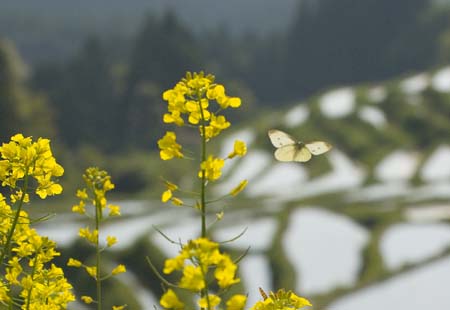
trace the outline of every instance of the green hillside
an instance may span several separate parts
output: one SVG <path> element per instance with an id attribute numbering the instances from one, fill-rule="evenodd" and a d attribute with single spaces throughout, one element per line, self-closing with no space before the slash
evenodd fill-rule
<path id="1" fill-rule="evenodd" d="M 225 168 L 225 179 L 214 187 L 216 194 L 226 193 L 244 178 L 249 179 L 248 188 L 231 204 L 219 203 L 215 212 L 225 211 L 225 219 L 212 228 L 213 235 L 220 241 L 237 235 L 247 228 L 247 232 L 235 243 L 229 244 L 229 250 L 237 256 L 249 245 L 253 245 L 244 261 L 242 270 L 254 268 L 270 268 L 272 273 L 258 272 L 264 275 L 242 275 L 250 299 L 257 298 L 255 286 L 284 287 L 295 289 L 312 300 L 315 310 L 339 307 L 335 302 L 371 287 L 378 287 L 450 256 L 450 234 L 447 230 L 450 217 L 450 147 L 448 143 L 450 135 L 450 66 L 428 72 L 407 76 L 375 85 L 370 84 L 340 87 L 320 93 L 302 102 L 294 102 L 287 108 L 274 111 L 264 110 L 231 132 L 215 145 L 223 154 L 229 152 L 231 142 L 236 138 L 247 141 L 249 151 L 246 157 Z M 157 266 L 162 264 L 163 258 L 176 252 L 176 246 L 170 248 L 152 225 L 156 226 L 173 239 L 194 237 L 198 234 L 196 222 L 191 211 L 163 205 L 157 200 L 123 201 L 124 217 L 108 225 L 108 230 L 114 231 L 123 244 L 121 249 L 111 253 L 111 260 L 126 262 L 132 278 L 122 278 L 127 287 L 134 286 L 133 291 L 120 291 L 116 297 L 135 303 L 133 309 L 147 309 L 154 298 L 160 294 L 159 280 L 151 273 L 144 259 L 145 254 L 153 257 Z M 274 148 L 267 137 L 267 130 L 273 128 L 283 130 L 303 141 L 324 140 L 334 145 L 332 152 L 314 158 L 308 163 L 278 163 L 273 157 Z M 189 163 L 180 160 L 173 169 L 164 164 L 153 166 L 153 175 L 162 175 L 189 187 Z M 69 258 L 74 252 L 90 254 L 80 246 L 72 246 L 73 239 L 64 239 L 57 243 L 67 248 L 62 251 Z M 403 232 L 407 241 L 394 249 L 394 258 L 384 250 L 395 240 L 397 231 Z M 318 251 L 319 258 L 312 259 L 318 264 L 312 279 L 303 263 L 311 259 L 309 252 Z M 423 250 L 419 258 L 408 252 L 410 247 L 419 248 L 436 239 L 442 240 L 436 247 Z M 41 227 L 42 231 L 61 239 L 60 223 L 54 227 Z M 65 225 L 67 234 L 76 235 L 76 222 L 70 215 Z M 423 240 L 407 236 L 410 228 L 424 229 Z M 330 271 L 324 275 L 323 283 L 313 282 L 320 277 L 321 269 Z M 83 281 L 81 275 L 69 274 L 74 282 Z M 154 181 L 154 192 L 161 192 L 163 186 Z M 325 254 L 337 246 L 336 255 Z M 440 309 L 441 300 L 435 300 L 436 309 Z M 395 304 L 382 308 L 395 310 Z M 155 295 L 147 295 L 141 293 L 149 290 Z M 435 232 L 436 226 L 445 232 Z M 350 248 L 346 249 L 346 244 L 355 244 Z"/>

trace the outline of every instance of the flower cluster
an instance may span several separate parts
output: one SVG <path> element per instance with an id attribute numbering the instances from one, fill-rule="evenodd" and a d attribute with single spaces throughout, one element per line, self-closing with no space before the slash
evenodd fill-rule
<path id="1" fill-rule="evenodd" d="M 3 255 L 4 251 L 9 249 L 11 254 L 6 263 L 5 274 L 0 283 L 0 303 L 11 306 L 19 304 L 28 305 L 27 309 L 66 309 L 68 303 L 75 300 L 74 296 L 71 291 L 72 287 L 67 281 L 61 268 L 49 263 L 56 257 L 61 254 L 55 250 L 56 244 L 52 241 L 45 237 L 40 236 L 35 230 L 30 228 L 30 220 L 26 211 L 20 211 L 19 224 L 15 226 L 11 239 L 7 240 L 7 237 L 13 224 L 14 212 L 6 202 L 4 196 L 0 194 L 0 246 Z"/>
<path id="2" fill-rule="evenodd" d="M 0 180 L 2 185 L 10 188 L 11 193 L 10 200 L 14 205 L 14 209 L 6 202 L 6 198 L 0 193 L 0 262 L 3 271 L 0 277 L 0 303 L 10 309 L 18 307 L 25 309 L 65 309 L 68 303 L 75 299 L 71 291 L 72 287 L 68 282 L 62 270 L 50 261 L 61 254 L 55 250 L 56 244 L 47 238 L 39 235 L 30 225 L 31 221 L 26 211 L 22 210 L 23 204 L 29 202 L 29 193 L 32 189 L 42 199 L 62 192 L 62 187 L 54 181 L 55 177 L 63 176 L 64 170 L 56 161 L 52 154 L 49 140 L 40 138 L 35 142 L 29 137 L 25 137 L 21 134 L 17 134 L 12 137 L 10 142 L 2 144 L 0 148 Z"/>
<path id="3" fill-rule="evenodd" d="M 162 118 L 165 123 L 195 128 L 200 137 L 200 147 L 199 169 L 196 174 L 200 181 L 200 191 L 183 191 L 177 185 L 164 180 L 166 189 L 161 196 L 161 201 L 165 203 L 169 201 L 178 206 L 185 205 L 198 209 L 201 219 L 201 237 L 181 245 L 181 250 L 176 257 L 167 259 L 162 273 L 169 274 L 177 271 L 180 275 L 179 283 L 174 284 L 166 280 L 156 269 L 151 261 L 147 256 L 147 261 L 155 273 L 168 288 L 159 300 L 163 309 L 182 310 L 188 308 L 173 288 L 183 289 L 198 297 L 197 302 L 198 308 L 205 310 L 223 309 L 230 310 L 240 310 L 244 309 L 247 299 L 245 295 L 237 294 L 227 298 L 224 293 L 241 280 L 237 276 L 237 266 L 228 254 L 220 252 L 218 243 L 211 241 L 208 237 L 207 215 L 211 213 L 209 209 L 211 204 L 230 196 L 237 196 L 248 184 L 248 180 L 243 180 L 226 195 L 217 199 L 208 197 L 207 186 L 212 182 L 220 179 L 226 160 L 244 156 L 247 152 L 247 145 L 242 140 L 235 140 L 233 148 L 225 157 L 219 157 L 208 152 L 207 147 L 211 139 L 218 136 L 221 132 L 231 126 L 226 117 L 220 113 L 228 108 L 238 108 L 241 104 L 241 100 L 236 97 L 230 97 L 226 95 L 224 86 L 214 82 L 214 76 L 199 73 L 188 73 L 175 87 L 164 92 L 163 99 L 168 102 L 168 110 Z M 295 310 L 310 305 L 309 301 L 296 295 L 290 291 L 280 290 L 254 305 L 251 310 Z M 158 142 L 161 160 L 169 160 L 175 158 L 183 158 L 182 147 L 177 141 L 175 132 L 169 131 Z M 184 203 L 180 198 L 176 197 L 180 193 L 190 194 L 195 200 L 195 204 Z M 216 215 L 214 224 L 223 218 L 224 212 L 222 208 Z M 164 237 L 168 237 L 161 232 Z"/>
<path id="4" fill-rule="evenodd" d="M 44 199 L 48 196 L 56 195 L 62 193 L 62 187 L 52 179 L 63 175 L 64 169 L 56 161 L 52 154 L 49 140 L 40 138 L 35 142 L 29 137 L 25 137 L 21 134 L 15 134 L 9 143 L 4 143 L 0 148 L 1 159 L 0 162 L 0 180 L 3 186 L 9 186 L 14 192 L 12 199 L 14 200 L 25 199 L 26 191 L 29 186 L 29 177 L 35 180 L 37 184 L 35 192 L 40 198 Z M 25 186 L 25 191 L 20 190 L 20 188 Z M 23 183 L 25 184 L 18 184 L 18 182 Z"/>
<path id="5" fill-rule="evenodd" d="M 304 309 L 304 308 L 312 305 L 307 299 L 298 296 L 291 291 L 286 291 L 283 289 L 281 289 L 276 292 L 270 292 L 269 296 L 266 295 L 262 289 L 260 289 L 261 293 L 263 296 L 263 300 L 256 303 L 250 310 L 293 310 Z"/>
<path id="6" fill-rule="evenodd" d="M 192 74 L 188 72 L 185 77 L 172 89 L 168 90 L 163 93 L 163 99 L 168 102 L 168 113 L 164 114 L 163 121 L 166 123 L 173 123 L 178 126 L 183 126 L 187 122 L 191 125 L 195 126 L 200 125 L 200 133 L 208 139 L 218 135 L 223 130 L 229 127 L 230 124 L 223 115 L 218 115 L 219 111 L 229 108 L 238 108 L 241 104 L 240 98 L 227 96 L 223 85 L 214 83 L 214 76 L 210 75 L 205 76 L 203 72 Z M 215 101 L 218 105 L 218 111 L 214 112 L 210 111 L 210 101 Z"/>
<path id="7" fill-rule="evenodd" d="M 87 168 L 83 178 L 87 187 L 77 191 L 76 195 L 80 200 L 79 204 L 73 206 L 72 211 L 76 213 L 83 214 L 87 213 L 85 207 L 87 202 L 94 206 L 96 214 L 101 221 L 103 218 L 105 209 L 109 209 L 108 216 L 120 216 L 120 207 L 113 204 L 107 204 L 106 193 L 114 189 L 115 185 L 111 182 L 111 178 L 106 171 L 103 171 L 96 167 Z"/>
<path id="8" fill-rule="evenodd" d="M 217 181 L 221 176 L 225 160 L 244 156 L 248 150 L 245 142 L 238 140 L 235 141 L 233 149 L 226 158 L 222 158 L 206 154 L 206 144 L 211 138 L 215 137 L 231 125 L 224 115 L 219 113 L 228 108 L 238 108 L 241 104 L 241 99 L 237 97 L 231 97 L 226 95 L 224 86 L 214 82 L 214 76 L 210 75 L 206 75 L 202 72 L 198 73 L 189 73 L 173 88 L 163 92 L 163 99 L 168 102 L 168 111 L 163 117 L 164 123 L 172 123 L 178 126 L 188 125 L 191 127 L 198 127 L 202 143 L 202 155 L 199 166 L 198 176 L 202 181 L 203 193 L 208 181 Z M 182 147 L 177 141 L 176 133 L 172 131 L 168 131 L 158 142 L 161 160 L 169 160 L 175 158 L 183 158 Z M 176 184 L 166 182 L 166 188 L 161 197 L 163 203 L 170 201 L 177 206 L 181 206 L 185 203 L 179 198 L 173 196 L 173 192 L 179 188 Z M 237 187 L 230 192 L 230 195 L 234 196 L 242 190 L 246 185 L 247 180 L 243 180 Z M 212 102 L 216 102 L 216 110 L 212 111 Z M 196 204 L 202 209 L 202 203 Z"/>
<path id="9" fill-rule="evenodd" d="M 197 126 L 201 135 L 207 140 L 220 134 L 220 132 L 229 127 L 230 123 L 224 115 L 219 115 L 220 112 L 228 108 L 238 108 L 241 104 L 240 98 L 227 96 L 223 85 L 214 83 L 214 76 L 210 75 L 205 76 L 203 72 L 191 74 L 189 71 L 185 77 L 173 88 L 168 90 L 163 93 L 163 99 L 168 102 L 168 113 L 164 114 L 163 119 L 164 123 L 172 123 L 178 126 L 182 126 L 187 123 L 191 126 Z M 157 142 L 161 150 L 161 159 L 166 160 L 175 157 L 182 157 L 181 148 L 176 142 L 176 136 L 174 132 L 167 132 L 165 136 Z M 210 101 L 216 101 L 217 107 L 215 112 L 211 111 Z"/>
<path id="10" fill-rule="evenodd" d="M 240 279 L 236 277 L 237 265 L 233 262 L 228 254 L 220 253 L 218 243 L 211 241 L 206 238 L 199 238 L 188 242 L 183 246 L 178 256 L 166 260 L 163 272 L 169 274 L 176 270 L 181 271 L 182 275 L 178 285 L 181 288 L 189 290 L 202 296 L 198 301 L 199 307 L 213 309 L 222 301 L 219 296 L 212 294 L 202 294 L 210 283 L 210 278 L 214 278 L 217 284 L 220 289 L 226 289 L 235 284 L 240 282 Z M 172 290 L 168 290 L 162 297 L 160 302 L 163 307 L 168 309 L 173 308 L 178 309 L 182 309 L 184 305 Z M 244 308 L 245 303 L 245 296 L 235 295 L 228 301 L 236 310 Z M 236 307 L 237 303 L 243 307 Z"/>
<path id="11" fill-rule="evenodd" d="M 99 283 L 115 275 L 126 272 L 125 266 L 120 264 L 113 268 L 108 275 L 102 275 L 100 271 L 100 256 L 101 252 L 117 243 L 117 238 L 113 236 L 107 236 L 103 246 L 100 245 L 99 236 L 99 231 L 100 225 L 106 218 L 105 210 L 108 209 L 107 217 L 120 216 L 120 207 L 116 205 L 107 204 L 106 193 L 114 189 L 114 185 L 111 181 L 111 178 L 107 172 L 95 167 L 87 168 L 83 178 L 87 187 L 77 191 L 77 197 L 81 200 L 78 204 L 72 207 L 73 212 L 86 215 L 95 220 L 95 228 L 91 229 L 87 227 L 79 229 L 79 236 L 91 244 L 96 248 L 96 265 L 87 265 L 76 259 L 70 258 L 67 265 L 72 267 L 83 268 L 97 283 L 97 296 L 101 296 Z M 81 299 L 86 303 L 101 303 L 101 300 L 96 300 L 89 296 L 82 296 Z M 87 214 L 86 209 L 86 204 L 91 204 L 95 211 L 91 214 Z M 114 306 L 114 309 L 123 309 L 125 306 Z"/>

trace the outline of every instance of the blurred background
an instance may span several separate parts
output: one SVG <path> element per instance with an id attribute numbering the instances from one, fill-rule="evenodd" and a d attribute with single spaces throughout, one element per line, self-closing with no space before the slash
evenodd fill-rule
<path id="1" fill-rule="evenodd" d="M 247 141 L 250 154 L 225 166 L 224 181 L 213 188 L 216 194 L 226 193 L 245 177 L 251 182 L 239 199 L 221 203 L 217 208 L 227 207 L 225 219 L 210 230 L 217 240 L 227 240 L 247 228 L 247 233 L 227 249 L 237 256 L 252 246 L 241 267 L 242 287 L 254 302 L 258 297 L 257 287 L 268 290 L 285 287 L 311 299 L 316 310 L 424 309 L 450 310 L 447 288 L 450 283 L 450 0 L 246 0 L 211 1 L 205 0 L 142 0 L 14 1 L 0 0 L 0 139 L 7 142 L 14 133 L 50 137 L 57 158 L 65 168 L 65 197 L 41 207 L 36 213 L 57 212 L 56 217 L 38 229 L 57 240 L 63 255 L 61 265 L 71 256 L 91 255 L 90 250 L 76 240 L 77 228 L 85 224 L 69 211 L 84 168 L 94 164 L 109 171 L 116 186 L 114 199 L 122 205 L 123 217 L 107 224 L 107 231 L 118 236 L 119 246 L 108 254 L 111 261 L 125 262 L 129 271 L 110 284 L 109 304 L 129 303 L 131 309 L 152 309 L 162 291 L 158 281 L 145 262 L 144 255 L 150 255 L 158 266 L 177 251 L 152 228 L 154 224 L 174 239 L 197 237 L 199 224 L 193 212 L 159 204 L 161 175 L 190 189 L 196 165 L 189 160 L 160 164 L 156 142 L 169 127 L 161 122 L 166 108 L 160 94 L 175 84 L 188 70 L 212 72 L 231 95 L 243 98 L 242 108 L 227 115 L 234 126 L 213 145 L 224 155 L 230 151 L 235 137 Z M 306 164 L 283 164 L 275 162 L 266 132 L 277 127 L 305 141 L 323 139 L 334 145 L 333 151 Z M 93 288 L 82 273 L 67 271 L 80 296 Z M 180 140 L 196 148 L 195 134 L 180 132 Z"/>

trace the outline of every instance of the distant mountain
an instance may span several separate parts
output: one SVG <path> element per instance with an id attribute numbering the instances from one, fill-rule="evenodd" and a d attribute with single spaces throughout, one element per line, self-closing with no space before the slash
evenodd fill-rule
<path id="1" fill-rule="evenodd" d="M 199 31 L 212 27 L 224 25 L 236 32 L 243 32 L 248 31 L 263 32 L 275 30 L 288 24 L 291 18 L 298 1 L 294 0 L 275 1 L 267 0 L 249 0 L 243 1 L 237 0 L 219 1 L 197 0 L 134 0 L 130 1 L 114 0 L 87 0 L 71 1 L 43 0 L 35 2 L 0 1 L 0 16 L 15 15 L 19 18 L 26 16 L 40 18 L 54 18 L 64 20 L 69 23 L 77 22 L 81 25 L 83 19 L 90 19 L 96 23 L 106 23 L 112 21 L 116 18 L 125 20 L 132 25 L 136 25 L 140 17 L 149 12 L 159 14 L 168 9 L 175 11 L 193 29 Z"/>
<path id="2" fill-rule="evenodd" d="M 269 0 L 249 0 L 243 1 L 237 0 L 219 1 L 197 0 L 135 0 L 131 1 L 115 0 L 95 0 L 63 1 L 53 0 L 31 1 L 10 1 L 0 0 L 0 35 L 14 40 L 22 54 L 29 60 L 44 59 L 49 57 L 49 50 L 55 49 L 55 55 L 65 55 L 73 53 L 73 48 L 79 46 L 79 41 L 88 34 L 95 33 L 111 36 L 129 36 L 134 34 L 146 14 L 160 15 L 167 10 L 173 10 L 180 17 L 187 27 L 197 32 L 201 32 L 226 26 L 233 34 L 243 34 L 247 32 L 262 34 L 279 31 L 288 25 L 292 19 L 298 0 L 275 1 Z"/>

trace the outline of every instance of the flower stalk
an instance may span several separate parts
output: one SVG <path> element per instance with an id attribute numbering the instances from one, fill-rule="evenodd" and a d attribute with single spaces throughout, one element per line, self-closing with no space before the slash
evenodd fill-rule
<path id="1" fill-rule="evenodd" d="M 87 187 L 77 190 L 77 196 L 81 201 L 72 207 L 72 211 L 94 219 L 94 229 L 92 232 L 88 227 L 79 229 L 79 236 L 84 239 L 95 248 L 95 253 L 96 257 L 94 266 L 87 265 L 76 259 L 70 258 L 67 265 L 78 268 L 84 268 L 88 275 L 93 278 L 96 283 L 96 299 L 89 296 L 82 296 L 81 299 L 88 304 L 95 302 L 98 310 L 102 310 L 102 282 L 108 279 L 112 276 L 125 272 L 126 270 L 125 266 L 121 265 L 116 266 L 108 275 L 102 275 L 102 257 L 101 255 L 105 248 L 113 246 L 117 241 L 114 236 L 107 236 L 105 241 L 106 246 L 102 247 L 100 243 L 100 235 L 101 225 L 108 217 L 120 216 L 120 207 L 116 205 L 107 204 L 106 193 L 115 187 L 110 178 L 107 172 L 96 167 L 87 168 L 83 178 Z M 93 207 L 93 214 L 89 215 L 85 207 L 88 203 L 92 203 Z M 114 306 L 115 309 L 124 309 L 125 306 Z M 104 213 L 108 208 L 107 218 Z"/>
<path id="2" fill-rule="evenodd" d="M 207 148 L 208 142 L 230 126 L 224 115 L 218 115 L 229 107 L 235 108 L 239 107 L 241 102 L 239 98 L 226 96 L 224 86 L 214 83 L 214 77 L 200 73 L 189 73 L 172 89 L 165 91 L 162 98 L 168 102 L 168 111 L 163 118 L 163 122 L 182 127 L 196 128 L 200 138 L 199 170 L 197 174 L 200 180 L 200 187 L 196 199 L 196 205 L 199 212 L 201 231 L 200 238 L 183 243 L 180 253 L 177 257 L 166 260 L 163 272 L 167 274 L 177 271 L 182 273 L 177 288 L 188 290 L 197 295 L 199 308 L 203 310 L 213 310 L 221 303 L 223 297 L 219 297 L 231 286 L 241 281 L 236 276 L 237 267 L 227 254 L 219 252 L 219 244 L 210 240 L 207 233 L 207 209 L 212 207 L 213 202 L 218 202 L 223 199 L 213 199 L 207 202 L 207 188 L 210 183 L 219 179 L 225 159 L 209 154 Z M 166 160 L 184 157 L 181 146 L 176 140 L 176 133 L 169 130 L 158 142 L 161 159 Z M 162 203 L 170 201 L 177 206 L 183 206 L 182 199 L 174 197 L 176 190 L 180 193 L 192 193 L 192 191 L 180 190 L 178 186 L 165 180 L 166 189 L 161 196 Z M 184 303 L 178 299 L 175 291 L 168 289 L 159 302 L 166 309 L 184 309 Z M 245 143 L 239 142 L 239 149 L 232 150 L 230 158 L 237 156 L 244 156 L 246 151 Z M 214 279 L 220 290 L 218 295 L 213 294 L 209 289 Z M 217 102 L 218 108 L 215 112 L 211 112 L 210 107 L 213 102 Z M 246 186 L 242 186 L 225 197 L 234 196 Z M 224 216 L 222 211 L 213 223 L 214 224 Z M 241 306 L 232 309 L 241 310 L 245 303 L 241 302 Z M 149 258 L 147 259 L 152 269 L 155 269 Z M 167 284 L 166 279 L 162 282 Z M 166 238 L 166 234 L 161 234 Z"/>

